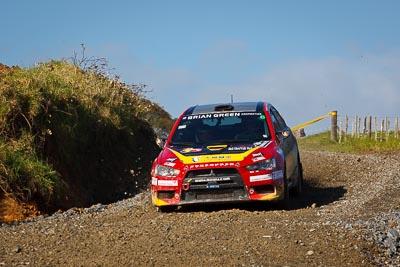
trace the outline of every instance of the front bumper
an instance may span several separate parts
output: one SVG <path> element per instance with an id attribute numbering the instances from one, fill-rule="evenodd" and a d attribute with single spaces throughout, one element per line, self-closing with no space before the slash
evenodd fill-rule
<path id="1" fill-rule="evenodd" d="M 224 203 L 254 201 L 273 201 L 282 199 L 284 190 L 283 179 L 272 179 L 273 175 L 268 175 L 272 178 L 260 181 L 250 182 L 250 178 L 245 179 L 233 168 L 228 170 L 220 170 L 212 177 L 205 175 L 200 172 L 188 172 L 185 178 L 180 180 L 165 180 L 162 178 L 152 178 L 152 184 L 151 189 L 152 197 L 152 201 L 155 206 L 180 205 L 215 203 Z"/>

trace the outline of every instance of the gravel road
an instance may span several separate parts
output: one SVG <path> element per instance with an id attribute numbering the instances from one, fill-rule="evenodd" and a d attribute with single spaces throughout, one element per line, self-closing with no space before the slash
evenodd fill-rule
<path id="1" fill-rule="evenodd" d="M 1 224 L 0 229 L 0 266 L 18 266 L 22 265 L 41 266 L 319 266 L 399 266 L 400 232 L 400 153 L 356 155 L 315 151 L 302 151 L 305 181 L 305 193 L 292 199 L 293 208 L 287 211 L 279 210 L 272 203 L 257 203 L 242 205 L 223 205 L 204 207 L 183 208 L 171 213 L 158 213 L 151 205 L 148 191 L 131 198 L 108 205 L 99 204 L 85 209 L 73 209 L 47 217 L 11 225 Z"/>

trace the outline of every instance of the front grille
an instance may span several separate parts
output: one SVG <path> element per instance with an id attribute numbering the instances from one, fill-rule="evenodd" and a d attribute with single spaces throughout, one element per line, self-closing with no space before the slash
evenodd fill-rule
<path id="1" fill-rule="evenodd" d="M 242 188 L 238 188 L 234 189 L 235 188 L 225 189 L 214 189 L 196 190 L 192 190 L 182 191 L 181 198 L 182 202 L 188 201 L 188 202 L 192 201 L 201 200 L 232 200 L 230 201 L 237 200 L 248 199 L 248 195 L 243 187 Z"/>
<path id="2" fill-rule="evenodd" d="M 242 178 L 236 169 L 228 168 L 226 169 L 222 168 L 220 169 L 209 169 L 189 171 L 184 179 L 183 183 L 189 185 L 190 190 L 210 189 L 210 188 L 214 189 L 239 188 L 243 188 L 244 184 Z"/>
<path id="3" fill-rule="evenodd" d="M 222 169 L 210 169 L 189 171 L 184 179 L 183 183 L 187 185 L 188 190 L 182 190 L 181 195 L 181 199 L 182 201 L 211 200 L 229 200 L 248 199 L 247 191 L 245 189 L 244 183 L 242 178 L 236 169 L 232 168 L 225 169 L 221 168 Z"/>
<path id="4" fill-rule="evenodd" d="M 198 200 L 213 199 L 234 199 L 240 197 L 238 196 L 243 196 L 243 193 L 245 192 L 239 192 L 242 190 L 220 190 L 214 191 L 210 190 L 206 190 L 204 191 L 199 191 L 194 193 L 193 197 Z"/>

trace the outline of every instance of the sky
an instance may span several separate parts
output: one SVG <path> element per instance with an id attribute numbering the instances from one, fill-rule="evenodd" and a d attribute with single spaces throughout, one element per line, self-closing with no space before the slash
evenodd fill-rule
<path id="1" fill-rule="evenodd" d="M 188 106 L 235 101 L 265 101 L 273 104 L 284 117 L 289 126 L 294 126 L 336 110 L 339 115 L 359 116 L 398 117 L 400 113 L 400 0 L 284 0 L 280 1 L 260 0 L 133 0 L 129 1 L 79 0 L 3 0 L 1 4 L 0 62 L 10 66 L 32 67 L 39 62 L 66 59 L 82 54 L 82 43 L 87 57 L 104 58 L 108 61 L 110 75 L 118 75 L 122 81 L 131 84 L 146 84 L 146 97 L 162 106 L 174 118 L 178 117 Z M 324 120 L 306 128 L 306 133 L 327 130 L 331 121 Z"/>

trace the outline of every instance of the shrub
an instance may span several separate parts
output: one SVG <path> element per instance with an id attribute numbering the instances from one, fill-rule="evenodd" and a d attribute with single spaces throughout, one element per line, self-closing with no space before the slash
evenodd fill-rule
<path id="1" fill-rule="evenodd" d="M 17 199 L 24 201 L 28 201 L 33 198 L 36 198 L 46 203 L 52 202 L 59 192 L 61 182 L 59 174 L 48 164 L 39 159 L 33 149 L 32 138 L 29 134 L 23 133 L 18 140 L 11 140 L 6 143 L 0 140 L 0 184 L 3 191 Z"/>
<path id="2" fill-rule="evenodd" d="M 144 98 L 143 85 L 127 85 L 114 78 L 107 77 L 100 67 L 83 69 L 64 60 L 42 63 L 33 68 L 21 69 L 16 67 L 0 77 L 0 136 L 2 151 L 0 158 L 0 184 L 4 191 L 22 199 L 38 199 L 50 206 L 62 207 L 83 206 L 98 202 L 109 202 L 137 192 L 147 186 L 151 162 L 158 152 L 153 129 L 145 119 L 153 118 L 149 114 L 155 104 Z"/>

